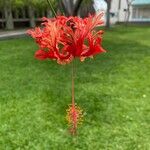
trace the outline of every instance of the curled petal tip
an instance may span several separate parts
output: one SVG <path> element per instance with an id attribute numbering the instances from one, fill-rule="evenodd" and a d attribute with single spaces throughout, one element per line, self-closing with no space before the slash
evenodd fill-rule
<path id="1" fill-rule="evenodd" d="M 48 56 L 47 52 L 46 52 L 43 50 L 38 50 L 37 52 L 36 50 L 35 57 L 35 58 L 41 60 L 45 60 Z"/>

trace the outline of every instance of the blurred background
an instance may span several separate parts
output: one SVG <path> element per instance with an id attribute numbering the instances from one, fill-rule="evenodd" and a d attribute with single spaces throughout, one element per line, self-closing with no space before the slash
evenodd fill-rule
<path id="1" fill-rule="evenodd" d="M 72 1 L 68 0 L 51 0 L 52 3 L 55 10 L 58 14 L 72 15 L 73 11 L 74 5 L 77 5 L 77 15 L 84 17 L 88 16 L 89 12 L 91 14 L 96 13 L 103 11 L 106 15 L 105 14 L 106 26 L 109 27 L 111 23 L 112 24 L 121 23 L 144 23 L 148 24 L 150 21 L 150 0 L 76 0 Z M 44 16 L 48 17 L 52 17 L 53 15 L 48 4 L 47 0 L 0 0 L 0 29 L 14 29 L 28 27 L 34 27 L 40 22 L 42 17 Z"/>

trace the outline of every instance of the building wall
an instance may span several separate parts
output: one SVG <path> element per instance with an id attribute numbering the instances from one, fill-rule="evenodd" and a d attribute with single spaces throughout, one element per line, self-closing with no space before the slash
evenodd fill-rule
<path id="1" fill-rule="evenodd" d="M 127 18 L 127 10 L 126 12 L 127 8 L 127 4 L 126 0 L 112 0 L 111 9 L 111 13 L 114 14 L 114 18 L 112 15 L 111 19 L 113 23 L 118 22 L 125 22 Z M 132 7 L 131 5 L 130 10 L 131 14 L 130 15 L 129 21 L 133 20 L 132 19 Z"/>
<path id="2" fill-rule="evenodd" d="M 130 16 L 129 21 L 134 22 L 145 22 L 150 21 L 150 4 L 145 4 L 147 5 L 141 4 L 139 5 L 131 5 L 130 8 Z M 111 11 L 112 14 L 114 14 L 114 18 L 112 15 L 111 20 L 112 23 L 121 22 L 125 22 L 127 19 L 127 4 L 126 0 L 112 0 Z M 132 0 L 128 0 L 130 1 Z"/>

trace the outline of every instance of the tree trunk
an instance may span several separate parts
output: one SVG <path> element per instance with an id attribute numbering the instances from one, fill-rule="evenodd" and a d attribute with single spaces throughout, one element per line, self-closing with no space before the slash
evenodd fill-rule
<path id="1" fill-rule="evenodd" d="M 24 18 L 25 20 L 26 16 L 26 14 L 24 6 L 21 10 L 22 14 L 22 18 Z"/>
<path id="2" fill-rule="evenodd" d="M 66 14 L 70 16 L 73 15 L 73 4 L 71 0 L 62 0 L 62 2 L 65 7 L 65 9 L 66 9 L 68 14 Z"/>
<path id="3" fill-rule="evenodd" d="M 6 26 L 5 24 L 6 29 L 10 29 L 8 30 L 14 29 L 14 26 L 12 12 L 11 6 L 12 5 L 8 4 L 4 6 L 4 14 L 6 21 Z"/>
<path id="4" fill-rule="evenodd" d="M 66 16 L 70 16 L 70 12 L 69 11 L 70 9 L 68 3 L 66 3 L 66 0 L 62 0 L 59 2 L 60 10 L 62 11 L 63 11 L 63 12 Z M 61 12 L 60 12 L 60 13 L 61 13 Z"/>
<path id="5" fill-rule="evenodd" d="M 93 5 L 93 1 L 89 2 L 89 3 L 84 6 L 86 7 L 81 7 L 79 11 L 79 13 L 80 17 L 85 18 L 86 16 L 87 18 L 89 14 L 94 15 L 96 12 Z"/>
<path id="6" fill-rule="evenodd" d="M 126 22 L 126 27 L 128 24 L 131 12 L 130 11 L 130 7 L 129 5 L 127 9 Z"/>
<path id="7" fill-rule="evenodd" d="M 5 20 L 5 16 L 4 11 L 2 9 L 2 29 L 5 28 L 5 21 L 4 22 L 3 20 Z"/>
<path id="8" fill-rule="evenodd" d="M 47 18 L 51 18 L 52 17 L 52 13 L 50 9 L 47 9 Z"/>
<path id="9" fill-rule="evenodd" d="M 45 15 L 45 10 L 42 10 L 41 12 L 41 16 L 44 17 Z"/>
<path id="10" fill-rule="evenodd" d="M 110 12 L 111 4 L 111 0 L 107 0 L 107 8 L 106 21 L 106 28 L 110 28 Z"/>
<path id="11" fill-rule="evenodd" d="M 34 10 L 32 6 L 30 4 L 28 7 L 28 13 L 30 21 L 30 27 L 35 27 L 36 26 L 34 14 Z"/>
<path id="12" fill-rule="evenodd" d="M 76 0 L 74 5 L 73 12 L 73 16 L 77 16 L 78 14 L 78 12 L 83 1 L 84 0 Z"/>
<path id="13" fill-rule="evenodd" d="M 19 18 L 19 13 L 17 8 L 14 12 L 14 18 L 17 19 Z"/>
<path id="14" fill-rule="evenodd" d="M 119 0 L 118 9 L 118 15 L 117 20 L 119 23 L 120 19 L 120 14 L 121 4 L 121 0 Z"/>
<path id="15" fill-rule="evenodd" d="M 76 1 L 70 0 L 61 0 L 59 3 L 60 10 L 63 10 L 66 16 L 77 16 L 78 14 L 79 9 L 83 0 L 74 0 Z"/>
<path id="16" fill-rule="evenodd" d="M 126 17 L 126 21 L 125 19 L 126 23 L 125 22 L 126 26 L 128 25 L 131 13 L 131 8 L 132 2 L 135 0 L 126 0 L 127 6 Z"/>

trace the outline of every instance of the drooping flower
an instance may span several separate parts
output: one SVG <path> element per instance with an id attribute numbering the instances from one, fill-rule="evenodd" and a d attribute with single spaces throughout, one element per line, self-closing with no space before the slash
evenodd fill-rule
<path id="1" fill-rule="evenodd" d="M 35 53 L 35 57 L 40 60 L 51 59 L 55 60 L 60 64 L 65 64 L 70 63 L 73 59 L 77 57 L 82 61 L 86 58 L 88 57 L 92 57 L 97 54 L 105 52 L 105 51 L 101 46 L 103 30 L 98 31 L 94 28 L 103 24 L 102 18 L 103 14 L 100 14 L 96 16 L 90 16 L 84 19 L 83 19 L 79 17 L 72 17 L 58 16 L 55 18 L 50 19 L 46 18 L 43 18 L 44 23 L 42 23 L 42 28 L 37 27 L 33 30 L 29 30 L 28 33 L 29 34 L 35 39 L 39 47 L 39 50 Z"/>
<path id="2" fill-rule="evenodd" d="M 41 28 L 39 27 L 34 28 L 36 29 L 28 30 L 28 34 L 32 36 L 35 40 L 39 47 L 39 48 L 40 49 L 35 52 L 35 57 L 40 60 L 50 59 L 55 60 L 56 60 L 58 64 L 67 64 L 71 62 L 76 58 L 78 58 L 82 61 L 84 61 L 86 57 L 93 58 L 94 55 L 99 54 L 105 52 L 101 45 L 102 43 L 102 37 L 103 31 L 101 30 L 95 30 L 95 27 L 101 26 L 103 23 L 102 18 L 103 14 L 99 14 L 99 15 L 92 16 L 86 17 L 88 18 L 83 19 L 79 17 L 72 17 L 58 16 L 55 18 L 50 19 L 46 18 L 43 18 L 43 22 Z M 69 124 L 70 128 L 70 132 L 74 135 L 76 134 L 77 127 L 82 121 L 83 115 L 82 111 L 79 106 L 78 107 L 75 103 L 74 88 L 74 68 L 72 64 L 72 103 L 67 110 L 67 114 L 66 118 Z"/>

